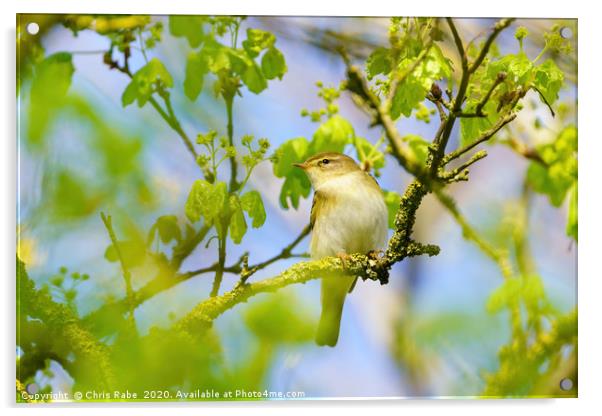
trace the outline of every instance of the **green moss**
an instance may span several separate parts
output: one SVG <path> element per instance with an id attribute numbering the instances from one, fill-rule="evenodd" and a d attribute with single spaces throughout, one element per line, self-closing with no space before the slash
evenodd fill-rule
<path id="1" fill-rule="evenodd" d="M 115 385 L 115 378 L 110 362 L 109 349 L 82 326 L 80 320 L 69 308 L 53 301 L 48 292 L 36 289 L 34 283 L 28 276 L 24 263 L 17 258 L 17 317 L 23 317 L 27 316 L 42 321 L 51 337 L 64 340 L 65 345 L 69 345 L 78 363 L 78 373 L 87 384 L 101 388 L 109 389 Z M 17 345 L 21 340 L 21 336 L 17 332 Z M 63 352 L 66 356 L 69 351 Z"/>

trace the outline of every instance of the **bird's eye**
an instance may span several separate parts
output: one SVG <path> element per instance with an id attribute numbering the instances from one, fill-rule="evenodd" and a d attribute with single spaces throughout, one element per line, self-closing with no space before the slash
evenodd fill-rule
<path id="1" fill-rule="evenodd" d="M 331 161 L 328 159 L 323 159 L 322 162 L 322 164 L 327 164 Z"/>

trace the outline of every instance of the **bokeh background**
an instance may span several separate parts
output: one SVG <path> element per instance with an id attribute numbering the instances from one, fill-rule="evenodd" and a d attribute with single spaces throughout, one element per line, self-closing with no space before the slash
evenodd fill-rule
<path id="1" fill-rule="evenodd" d="M 200 171 L 178 138 L 150 106 L 122 108 L 121 95 L 130 79 L 104 65 L 101 54 L 108 48 L 108 39 L 92 31 L 82 31 L 76 37 L 62 25 L 51 25 L 39 35 L 46 55 L 63 51 L 73 52 L 75 71 L 69 93 L 75 103 L 57 111 L 48 108 L 50 120 L 42 132 L 32 132 L 33 120 L 28 120 L 28 93 L 19 94 L 19 173 L 18 200 L 19 254 L 38 286 L 48 285 L 61 268 L 91 276 L 77 287 L 73 300 L 78 315 L 85 316 L 109 300 L 123 297 L 125 289 L 118 264 L 109 262 L 103 257 L 110 240 L 98 213 L 109 212 L 122 230 L 148 230 L 159 215 L 176 215 L 185 222 L 183 207 L 192 184 Z M 271 344 L 261 385 L 272 391 L 303 391 L 309 397 L 340 396 L 434 396 L 477 395 L 484 387 L 483 373 L 496 371 L 498 349 L 511 338 L 507 313 L 487 314 L 487 297 L 503 282 L 498 267 L 471 243 L 463 239 L 460 227 L 434 197 L 427 197 L 418 211 L 415 233 L 419 240 L 440 245 L 439 256 L 410 258 L 395 266 L 387 287 L 374 282 L 359 282 L 345 306 L 337 348 L 318 348 L 312 341 Z M 259 96 L 248 92 L 234 104 L 235 138 L 247 134 L 270 139 L 273 149 L 291 137 L 311 137 L 318 126 L 299 112 L 321 107 L 316 80 L 335 87 L 344 79 L 345 64 L 329 47 L 331 40 L 342 35 L 360 60 L 373 47 L 387 44 L 388 18 L 249 17 L 242 25 L 273 31 L 289 71 Z M 471 223 L 493 241 L 501 237 L 504 222 L 512 218 L 514 204 L 521 198 L 528 161 L 517 156 L 507 145 L 492 145 L 487 158 L 472 168 L 470 182 L 451 185 L 450 191 Z M 576 307 L 576 243 L 565 234 L 567 207 L 553 208 L 544 195 L 532 195 L 529 213 L 528 236 L 537 270 L 542 277 L 548 297 L 561 313 Z M 311 199 L 302 200 L 298 209 L 282 210 L 278 200 L 282 180 L 273 175 L 270 161 L 258 165 L 250 185 L 262 193 L 268 217 L 262 229 L 250 229 L 240 246 L 228 241 L 228 258 L 236 259 L 247 250 L 253 263 L 272 256 L 293 239 L 308 222 Z M 319 280 L 254 297 L 215 320 L 226 363 L 233 367 L 251 358 L 259 342 L 248 324 L 254 308 L 279 295 L 314 328 L 319 315 Z M 172 100 L 185 130 L 194 134 L 214 129 L 225 134 L 226 118 L 224 107 L 206 87 L 196 103 L 186 99 L 182 87 L 189 44 L 164 30 L 163 38 L 149 54 L 160 58 L 174 78 Z M 564 125 L 576 121 L 576 53 L 558 60 L 566 75 L 566 84 L 559 94 L 566 111 L 553 119 L 545 106 L 526 106 L 512 126 L 514 133 L 532 146 L 552 140 Z M 168 327 L 210 294 L 212 275 L 201 275 L 154 296 L 134 311 L 139 334 L 147 334 L 152 327 Z M 357 134 L 375 143 L 381 133 L 369 127 L 370 121 L 344 93 L 339 102 L 341 115 L 351 121 Z M 531 34 L 524 44 L 531 58 L 541 49 L 542 33 L 555 23 L 569 25 L 576 34 L 575 22 L 519 19 L 513 26 L 526 26 Z M 51 360 L 46 371 L 37 372 L 37 384 L 69 392 L 74 381 L 58 363 Z M 402 192 L 412 178 L 390 159 L 379 180 L 381 187 Z M 217 259 L 215 246 L 201 246 L 182 264 L 182 270 L 193 270 L 213 263 Z M 436 114 L 430 124 L 404 117 L 398 124 L 400 133 L 432 137 L 437 127 Z M 457 19 L 463 37 L 470 40 L 491 26 L 494 19 Z M 299 259 L 279 261 L 252 276 L 252 282 L 276 275 Z M 512 29 L 503 32 L 498 41 L 501 54 L 517 51 Z M 148 267 L 133 271 L 133 288 L 141 287 L 151 275 Z M 134 50 L 129 65 L 136 69 L 144 64 L 142 55 Z M 232 288 L 238 277 L 226 274 L 222 291 Z M 442 45 L 449 56 L 457 57 L 451 43 Z M 152 21 L 168 22 L 166 16 L 154 16 Z M 452 133 L 452 147 L 457 145 L 457 132 Z M 298 249 L 307 252 L 309 238 Z M 276 308 L 260 319 L 282 312 Z"/>

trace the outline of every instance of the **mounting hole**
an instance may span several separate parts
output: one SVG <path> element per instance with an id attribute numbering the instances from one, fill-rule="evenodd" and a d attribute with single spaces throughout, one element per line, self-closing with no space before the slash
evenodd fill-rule
<path id="1" fill-rule="evenodd" d="M 565 378 L 560 381 L 560 389 L 564 391 L 568 391 L 572 389 L 573 387 L 573 381 L 569 378 Z"/>
<path id="2" fill-rule="evenodd" d="M 572 29 L 568 27 L 562 27 L 560 30 L 560 34 L 562 38 L 567 39 L 571 39 L 573 35 Z"/>
<path id="3" fill-rule="evenodd" d="M 32 23 L 28 23 L 26 27 L 27 32 L 31 35 L 35 35 L 38 33 L 39 33 L 40 28 L 38 24 L 34 22 L 30 22 Z"/>

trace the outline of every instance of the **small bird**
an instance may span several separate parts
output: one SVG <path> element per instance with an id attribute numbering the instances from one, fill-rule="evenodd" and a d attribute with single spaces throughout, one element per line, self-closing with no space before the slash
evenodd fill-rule
<path id="1" fill-rule="evenodd" d="M 310 218 L 312 230 L 310 252 L 312 259 L 319 259 L 329 256 L 339 256 L 343 261 L 351 254 L 357 253 L 366 254 L 383 249 L 387 239 L 388 223 L 388 213 L 383 193 L 375 179 L 359 167 L 353 159 L 341 153 L 327 152 L 314 155 L 302 163 L 294 164 L 307 174 L 314 189 L 314 195 Z M 319 345 L 335 346 L 338 340 L 341 316 L 346 295 L 353 289 L 357 277 L 344 274 L 323 276 L 321 288 L 321 299 L 322 311 L 315 341 Z"/>

